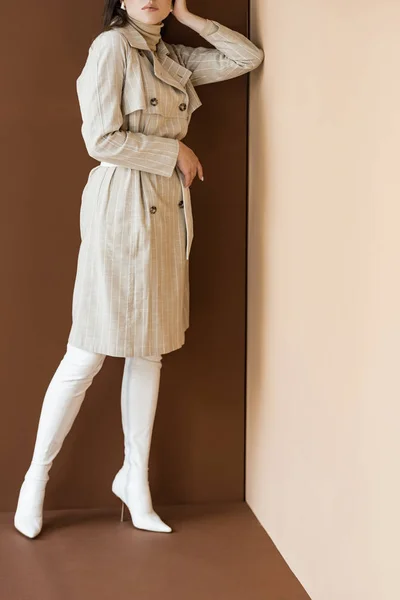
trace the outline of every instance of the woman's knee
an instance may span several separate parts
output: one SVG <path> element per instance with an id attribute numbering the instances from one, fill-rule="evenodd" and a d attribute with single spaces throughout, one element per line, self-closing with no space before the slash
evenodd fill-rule
<path id="1" fill-rule="evenodd" d="M 106 355 L 101 353 L 92 352 L 72 345 L 67 342 L 67 349 L 62 361 L 68 368 L 73 369 L 76 373 L 81 373 L 83 377 L 92 376 L 96 375 L 103 365 Z"/>
<path id="2" fill-rule="evenodd" d="M 152 368 L 161 368 L 162 364 L 162 355 L 133 356 L 127 357 L 126 356 L 125 361 L 128 367 L 141 369 Z"/>
<path id="3" fill-rule="evenodd" d="M 141 359 L 151 363 L 156 363 L 161 365 L 162 359 L 162 355 L 149 355 L 151 356 L 146 356 L 138 357 Z"/>

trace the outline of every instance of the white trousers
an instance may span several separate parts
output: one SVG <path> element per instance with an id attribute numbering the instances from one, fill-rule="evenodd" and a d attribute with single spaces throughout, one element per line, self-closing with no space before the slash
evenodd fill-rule
<path id="1" fill-rule="evenodd" d="M 48 472 L 79 411 L 87 391 L 96 375 L 100 370 L 107 355 L 81 349 L 68 343 L 66 352 L 52 378 L 48 387 L 43 401 L 32 460 L 25 478 L 48 480 Z M 137 357 L 125 357 L 125 362 L 121 390 L 121 408 L 125 445 L 125 463 L 136 464 L 143 472 L 147 472 L 151 437 L 158 396 L 162 355 Z"/>

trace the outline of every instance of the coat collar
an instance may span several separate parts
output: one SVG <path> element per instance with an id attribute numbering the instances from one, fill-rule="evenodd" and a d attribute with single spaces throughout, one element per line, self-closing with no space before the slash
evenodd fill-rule
<path id="1" fill-rule="evenodd" d="M 154 59 L 154 73 L 158 78 L 182 91 L 185 91 L 185 86 L 193 72 L 168 56 L 172 53 L 161 37 L 157 45 L 156 53 L 153 53 Z M 126 38 L 131 47 L 138 49 L 151 51 L 145 39 L 130 23 L 118 28 Z"/>
<path id="2" fill-rule="evenodd" d="M 141 34 L 137 29 L 128 23 L 123 26 L 119 28 L 126 38 L 130 45 L 132 47 L 145 50 L 150 50 L 145 38 Z M 170 53 L 170 52 L 162 38 L 161 38 L 157 45 L 157 53 L 162 56 Z"/>

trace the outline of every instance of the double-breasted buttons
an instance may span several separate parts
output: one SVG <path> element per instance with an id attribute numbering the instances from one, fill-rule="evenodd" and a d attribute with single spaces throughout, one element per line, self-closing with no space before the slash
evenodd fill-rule
<path id="1" fill-rule="evenodd" d="M 181 209 L 184 205 L 184 204 L 183 200 L 180 200 L 180 203 L 179 201 L 178 205 Z"/>
<path id="2" fill-rule="evenodd" d="M 157 207 L 155 206 L 151 206 L 150 209 L 150 213 L 154 214 L 157 210 Z"/>
<path id="3" fill-rule="evenodd" d="M 179 109 L 182 111 L 186 110 L 187 106 L 186 103 L 182 102 L 184 103 L 182 103 L 179 105 Z"/>
<path id="4" fill-rule="evenodd" d="M 158 104 L 158 99 L 155 97 L 154 97 L 150 99 L 150 103 L 154 106 Z"/>

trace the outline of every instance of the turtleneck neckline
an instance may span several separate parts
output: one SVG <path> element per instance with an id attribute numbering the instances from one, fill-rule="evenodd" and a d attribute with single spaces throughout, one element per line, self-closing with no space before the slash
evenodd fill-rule
<path id="1" fill-rule="evenodd" d="M 155 52 L 156 51 L 156 47 L 161 38 L 161 28 L 165 25 L 162 21 L 159 23 L 153 24 L 145 23 L 129 15 L 128 16 L 128 20 L 129 24 L 137 30 L 145 39 L 150 49 Z"/>

